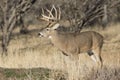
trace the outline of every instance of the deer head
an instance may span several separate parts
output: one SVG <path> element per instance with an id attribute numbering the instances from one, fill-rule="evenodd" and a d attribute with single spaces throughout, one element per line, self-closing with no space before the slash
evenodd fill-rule
<path id="1" fill-rule="evenodd" d="M 52 8 L 50 10 L 46 8 L 46 9 L 44 9 L 42 8 L 42 14 L 41 15 L 42 17 L 40 18 L 40 20 L 43 20 L 46 21 L 48 23 L 44 30 L 42 30 L 41 32 L 39 32 L 39 34 L 38 34 L 40 37 L 50 37 L 50 34 L 55 31 L 60 26 L 59 22 L 61 18 L 61 10 L 60 10 L 60 7 L 57 7 L 57 8 L 53 5 Z M 45 11 L 47 11 L 45 12 Z M 58 10 L 57 10 L 58 9 Z M 46 14 L 45 14 L 46 13 Z"/>

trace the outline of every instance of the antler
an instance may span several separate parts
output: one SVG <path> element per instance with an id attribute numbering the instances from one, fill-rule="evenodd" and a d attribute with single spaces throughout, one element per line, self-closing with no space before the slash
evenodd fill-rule
<path id="1" fill-rule="evenodd" d="M 42 15 L 41 13 L 42 17 L 41 19 L 47 21 L 57 21 L 61 19 L 61 11 L 59 6 L 58 9 L 60 10 L 57 11 L 56 7 L 53 5 L 51 9 L 52 10 L 46 9 L 48 8 L 44 9 L 42 7 Z M 48 15 L 45 15 L 45 11 L 47 11 Z M 54 16 L 53 14 L 54 11 Z"/>

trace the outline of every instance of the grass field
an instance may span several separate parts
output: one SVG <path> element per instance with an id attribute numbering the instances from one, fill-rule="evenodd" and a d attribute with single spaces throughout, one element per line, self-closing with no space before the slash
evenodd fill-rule
<path id="1" fill-rule="evenodd" d="M 112 24 L 104 30 L 95 27 L 91 29 L 85 29 L 82 31 L 91 30 L 96 31 L 100 33 L 104 36 L 104 43 L 102 51 L 103 66 L 102 69 L 98 69 L 97 70 L 96 65 L 90 58 L 87 54 L 80 54 L 79 57 L 79 65 L 77 68 L 75 65 L 71 65 L 72 61 L 66 56 L 65 56 L 51 44 L 49 40 L 43 38 L 39 38 L 37 35 L 38 31 L 42 28 L 40 26 L 34 27 L 36 26 L 30 26 L 30 30 L 37 29 L 36 32 L 32 31 L 28 34 L 26 35 L 22 35 L 16 34 L 18 30 L 15 31 L 9 46 L 8 55 L 9 56 L 1 56 L 0 59 L 0 80 L 72 80 L 74 77 L 74 80 L 120 80 L 120 24 Z"/>

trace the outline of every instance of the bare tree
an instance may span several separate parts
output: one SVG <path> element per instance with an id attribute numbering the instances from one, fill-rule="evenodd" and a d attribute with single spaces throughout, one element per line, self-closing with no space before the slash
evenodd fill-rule
<path id="1" fill-rule="evenodd" d="M 26 12 L 31 6 L 35 1 L 36 0 L 1 0 L 0 3 L 0 7 L 2 11 L 3 15 L 2 19 L 3 23 L 3 25 L 1 25 L 2 33 L 2 46 L 3 52 L 1 53 L 5 53 L 7 56 L 7 48 L 9 44 L 11 35 L 15 27 L 16 21 L 19 19 L 17 18 L 21 16 L 20 15 Z"/>
<path id="2" fill-rule="evenodd" d="M 63 10 L 64 18 L 68 20 L 69 21 L 71 26 L 71 30 L 73 29 L 77 29 L 74 31 L 78 32 L 84 27 L 88 25 L 89 24 L 100 22 L 99 21 L 100 18 L 102 20 L 100 20 L 101 22 L 99 23 L 103 23 L 103 24 L 105 27 L 108 23 L 108 19 L 114 17 L 112 16 L 116 17 L 114 16 L 118 13 L 116 9 L 119 7 L 120 7 L 120 0 L 70 0 L 69 2 L 65 2 L 61 7 Z"/>
<path id="3" fill-rule="evenodd" d="M 65 6 L 64 4 L 62 9 L 68 9 L 64 11 L 66 12 L 64 13 L 68 13 L 67 16 L 67 18 L 71 24 L 71 28 L 68 28 L 68 31 L 79 32 L 80 32 L 82 28 L 91 23 L 91 22 L 99 17 L 103 16 L 103 10 L 104 0 L 80 0 L 82 1 L 75 0 L 75 1 L 67 3 L 66 4 Z M 64 8 L 65 7 L 67 8 Z"/>
<path id="4" fill-rule="evenodd" d="M 116 21 L 118 17 L 120 17 L 119 15 L 120 11 L 117 9 L 120 9 L 120 0 L 106 0 L 107 7 L 107 11 L 108 15 L 107 13 L 109 22 L 112 21 L 112 22 Z"/>
<path id="5" fill-rule="evenodd" d="M 118 14 L 119 14 L 118 8 L 119 10 L 120 7 L 120 0 L 107 0 L 104 2 L 105 4 L 103 8 L 104 12 L 102 18 L 101 16 L 99 22 L 100 20 L 99 24 L 100 23 L 101 26 L 102 24 L 103 29 L 111 22 L 116 21 L 119 16 Z M 116 19 L 116 20 L 115 21 L 115 19 Z"/>
<path id="6" fill-rule="evenodd" d="M 21 14 L 20 16 L 19 14 L 18 21 L 20 25 L 20 33 L 23 34 L 27 34 L 29 32 L 27 28 L 28 26 L 29 25 L 26 26 L 23 18 L 23 14 Z"/>

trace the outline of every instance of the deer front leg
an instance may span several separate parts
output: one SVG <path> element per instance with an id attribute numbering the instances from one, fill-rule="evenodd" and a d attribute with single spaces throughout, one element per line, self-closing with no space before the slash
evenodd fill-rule
<path id="1" fill-rule="evenodd" d="M 62 51 L 63 55 L 68 56 L 68 54 Z"/>

